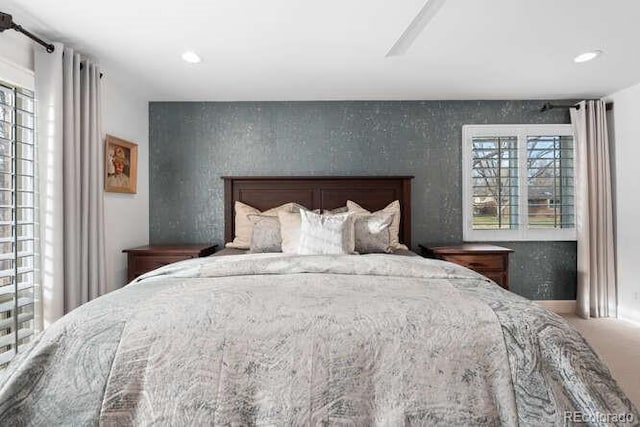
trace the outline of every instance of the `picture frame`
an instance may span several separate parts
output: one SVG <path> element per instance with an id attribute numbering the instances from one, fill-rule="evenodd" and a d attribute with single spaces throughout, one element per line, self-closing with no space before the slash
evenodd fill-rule
<path id="1" fill-rule="evenodd" d="M 104 173 L 105 191 L 109 192 L 128 193 L 136 194 L 137 178 L 137 155 L 138 145 L 128 141 L 107 134 L 105 140 L 105 156 Z"/>

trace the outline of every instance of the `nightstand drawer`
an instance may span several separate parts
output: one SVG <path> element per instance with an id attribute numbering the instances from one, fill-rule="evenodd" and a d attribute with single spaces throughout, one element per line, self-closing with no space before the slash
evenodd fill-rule
<path id="1" fill-rule="evenodd" d="M 135 258 L 133 262 L 134 275 L 136 277 L 142 274 L 160 267 L 176 262 L 191 258 L 193 257 L 187 256 L 140 256 Z"/>
<path id="2" fill-rule="evenodd" d="M 503 270 L 505 266 L 505 257 L 501 255 L 480 255 L 476 254 L 472 255 L 460 254 L 452 255 L 454 254 L 448 254 L 446 255 L 441 255 L 441 258 L 447 261 L 455 263 L 464 266 L 473 270 Z"/>

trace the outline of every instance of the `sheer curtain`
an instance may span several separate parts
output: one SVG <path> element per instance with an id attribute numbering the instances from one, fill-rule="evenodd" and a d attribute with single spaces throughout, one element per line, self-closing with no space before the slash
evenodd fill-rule
<path id="1" fill-rule="evenodd" d="M 106 292 L 103 192 L 102 185 L 103 173 L 102 158 L 103 148 L 101 116 L 101 95 L 102 91 L 99 66 L 57 42 L 53 54 L 38 50 L 35 55 L 36 89 L 38 104 L 38 135 L 40 166 L 41 221 L 42 279 L 42 305 L 44 325 L 48 324 L 80 305 Z"/>
<path id="2" fill-rule="evenodd" d="M 609 146 L 605 103 L 601 100 L 579 102 L 579 109 L 571 109 L 571 120 L 574 128 L 576 148 L 576 192 L 578 251 L 578 269 L 577 314 L 583 318 L 616 316 L 615 261 L 614 257 L 613 228 L 612 186 L 609 156 Z"/>

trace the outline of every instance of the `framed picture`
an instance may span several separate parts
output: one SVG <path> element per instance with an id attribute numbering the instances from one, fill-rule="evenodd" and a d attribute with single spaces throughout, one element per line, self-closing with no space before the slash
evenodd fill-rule
<path id="1" fill-rule="evenodd" d="M 137 175 L 137 144 L 120 139 L 111 135 L 107 135 L 105 145 L 105 191 L 111 192 L 130 193 L 136 193 Z"/>

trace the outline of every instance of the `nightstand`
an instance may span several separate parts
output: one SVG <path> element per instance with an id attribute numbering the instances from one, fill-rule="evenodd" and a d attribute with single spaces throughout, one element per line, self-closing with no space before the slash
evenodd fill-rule
<path id="1" fill-rule="evenodd" d="M 192 258 L 209 256 L 215 252 L 217 245 L 205 244 L 166 244 L 164 245 L 148 245 L 126 249 L 121 251 L 128 254 L 128 276 L 127 280 L 130 282 L 137 277 L 147 272 L 168 264 Z"/>
<path id="2" fill-rule="evenodd" d="M 429 247 L 423 245 L 419 245 L 422 255 L 426 257 L 435 258 L 455 263 L 475 271 L 489 278 L 505 289 L 509 290 L 509 254 L 514 250 L 494 245 L 466 243 L 462 245 Z"/>

